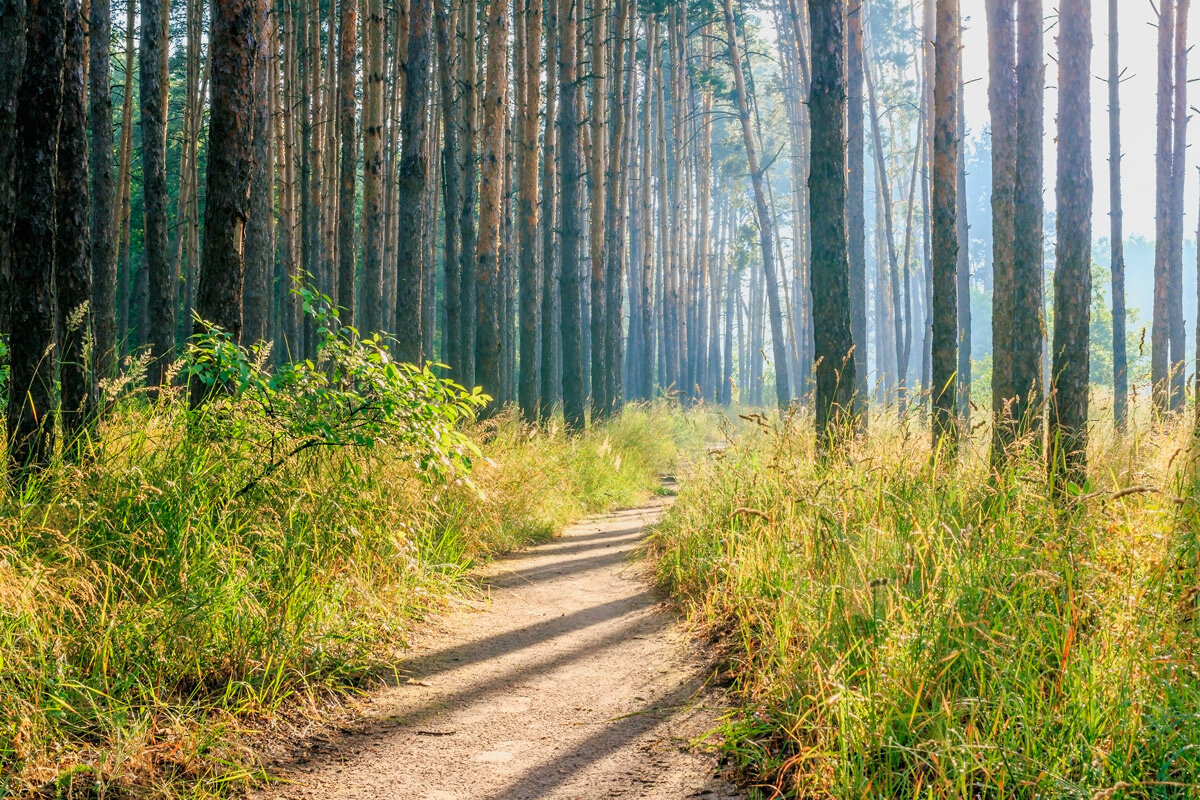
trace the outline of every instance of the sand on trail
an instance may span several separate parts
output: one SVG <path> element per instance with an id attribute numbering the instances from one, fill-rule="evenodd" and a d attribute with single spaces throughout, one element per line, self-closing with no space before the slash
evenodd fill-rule
<path id="1" fill-rule="evenodd" d="M 660 517 L 668 501 L 663 497 L 645 506 L 592 519 L 573 526 L 551 542 L 494 562 L 481 574 L 483 593 L 473 607 L 449 614 L 416 639 L 401 665 L 402 683 L 380 690 L 367 705 L 365 715 L 335 739 L 315 740 L 277 767 L 284 781 L 259 794 L 260 800 L 387 798 L 391 800 L 566 800 L 570 798 L 617 798 L 734 800 L 743 796 L 718 776 L 717 756 L 689 745 L 715 725 L 721 695 L 708 686 L 712 672 L 669 607 L 647 582 L 646 566 L 633 558 L 646 526 Z"/>

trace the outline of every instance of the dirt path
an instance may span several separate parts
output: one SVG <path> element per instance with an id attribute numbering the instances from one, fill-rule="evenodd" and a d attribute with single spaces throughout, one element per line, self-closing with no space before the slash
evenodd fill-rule
<path id="1" fill-rule="evenodd" d="M 484 576 L 485 597 L 474 609 L 450 614 L 435 632 L 418 640 L 403 667 L 409 682 L 385 690 L 371 703 L 366 719 L 347 734 L 296 761 L 284 771 L 290 783 L 263 794 L 265 800 L 293 798 L 382 798 L 406 800 L 621 798 L 733 800 L 742 796 L 715 776 L 716 758 L 689 750 L 687 743 L 713 726 L 715 698 L 704 687 L 710 673 L 673 616 L 645 581 L 645 566 L 630 560 L 647 524 L 661 516 L 664 500 L 642 508 L 617 513 L 572 526 L 557 540 L 492 564 Z"/>

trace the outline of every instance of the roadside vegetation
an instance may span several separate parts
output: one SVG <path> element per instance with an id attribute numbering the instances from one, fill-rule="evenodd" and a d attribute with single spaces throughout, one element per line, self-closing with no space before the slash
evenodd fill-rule
<path id="1" fill-rule="evenodd" d="M 1200 495 L 1189 419 L 1161 425 L 1135 415 L 1126 436 L 1114 435 L 1111 420 L 1095 421 L 1088 449 L 1093 481 L 1066 499 L 1051 500 L 1042 458 L 1014 458 L 1002 474 L 989 470 L 987 426 L 980 426 L 953 460 L 930 451 L 928 431 L 915 417 L 897 423 L 894 410 L 872 416 L 869 430 L 840 455 L 818 456 L 809 417 L 759 422 L 701 465 L 654 536 L 651 545 L 660 582 L 725 649 L 736 708 L 726 719 L 724 746 L 745 777 L 768 797 L 994 798 L 1183 798 L 1200 792 L 1200 617 Z"/>
<path id="2" fill-rule="evenodd" d="M 582 515 L 638 502 L 657 489 L 681 447 L 696 448 L 701 426 L 664 406 L 630 406 L 619 417 L 568 437 L 559 423 L 525 427 L 511 414 L 476 423 L 472 395 L 429 373 L 392 365 L 374 340 L 360 341 L 349 330 L 327 335 L 317 360 L 268 371 L 265 354 L 232 346 L 219 332 L 195 341 L 186 366 L 191 379 L 222 390 L 198 411 L 190 411 L 182 389 L 165 389 L 153 400 L 132 380 L 107 389 L 117 399 L 75 463 L 61 458 L 17 494 L 0 496 L 0 796 L 222 795 L 253 782 L 259 774 L 246 731 L 263 728 L 278 713 L 307 707 L 388 677 L 408 636 L 426 615 L 472 589 L 470 568 L 493 555 L 544 539 Z"/>

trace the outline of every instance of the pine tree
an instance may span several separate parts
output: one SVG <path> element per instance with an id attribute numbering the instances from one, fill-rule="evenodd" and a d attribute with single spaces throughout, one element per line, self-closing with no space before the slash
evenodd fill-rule
<path id="1" fill-rule="evenodd" d="M 1082 485 L 1086 477 L 1086 453 L 1089 400 L 1089 345 L 1091 294 L 1091 208 L 1092 200 L 1090 66 L 1092 46 L 1090 0 L 1061 0 L 1058 42 L 1058 113 L 1056 205 L 1057 213 L 1056 270 L 1054 276 L 1054 328 L 1050 391 L 1048 463 L 1053 486 L 1061 489 L 1069 482 Z"/>
<path id="2" fill-rule="evenodd" d="M 57 398 L 54 386 L 55 376 L 54 359 L 45 357 L 53 348 L 56 336 L 56 312 L 53 291 L 55 256 L 56 160 L 59 126 L 62 113 L 66 8 L 63 0 L 40 0 L 29 7 L 23 74 L 16 113 L 16 181 L 11 244 L 12 265 L 11 326 L 9 342 L 10 376 L 7 410 L 8 462 L 19 481 L 48 467 L 54 450 Z"/>
<path id="3" fill-rule="evenodd" d="M 812 76 L 809 103 L 811 118 L 811 161 L 809 185 L 812 245 L 811 286 L 815 330 L 816 424 L 818 444 L 823 450 L 833 447 L 845 433 L 855 413 L 854 402 L 856 363 L 850 325 L 847 242 L 845 219 L 846 183 L 845 179 L 844 84 L 845 77 L 844 18 L 841 0 L 809 0 L 809 24 L 812 40 Z"/>
<path id="4" fill-rule="evenodd" d="M 60 400 L 63 434 L 68 453 L 78 452 L 95 412 L 94 380 L 88 351 L 92 337 L 92 298 L 91 206 L 89 193 L 86 68 L 82 14 L 78 0 L 67 0 L 65 22 L 62 108 L 57 147 L 55 209 L 55 284 L 57 310 L 58 358 L 60 365 Z"/>
<path id="5" fill-rule="evenodd" d="M 172 272 L 167 227 L 168 196 L 166 166 L 168 68 L 168 23 L 169 3 L 164 0 L 142 0 L 139 58 L 139 90 L 142 160 L 143 209 L 144 219 L 143 242 L 147 283 L 148 329 L 143 331 L 143 341 L 151 346 L 152 362 L 150 379 L 155 386 L 163 382 L 174 350 L 176 319 L 177 276 Z"/>
<path id="6" fill-rule="evenodd" d="M 1119 31 L 1118 0 L 1109 0 L 1108 9 L 1109 37 L 1108 60 L 1109 133 L 1110 225 L 1110 262 L 1113 341 L 1114 417 L 1118 431 L 1124 430 L 1128 414 L 1128 389 L 1126 327 L 1124 246 L 1123 237 L 1122 162 L 1120 119 L 1120 85 L 1122 74 L 1119 64 Z"/>
<path id="7" fill-rule="evenodd" d="M 958 0 L 937 0 L 936 15 L 934 106 L 933 112 L 934 130 L 931 185 L 932 207 L 932 340 L 931 344 L 933 445 L 937 447 L 942 442 L 952 443 L 957 436 L 957 392 L 956 388 L 958 323 L 957 290 L 958 252 L 960 245 L 956 221 L 958 178 L 958 115 L 960 70 L 959 15 Z"/>
<path id="8" fill-rule="evenodd" d="M 201 335 L 215 326 L 238 342 L 241 336 L 245 266 L 242 249 L 250 207 L 250 187 L 254 160 L 253 147 L 254 94 L 252 90 L 256 56 L 264 30 L 265 16 L 258 13 L 257 0 L 216 0 L 213 9 L 210 57 L 212 61 L 212 98 L 202 261 L 198 287 L 196 333 Z M 210 389 L 197 380 L 190 387 L 190 402 L 194 408 L 202 403 Z"/>
<path id="9" fill-rule="evenodd" d="M 424 261 L 422 232 L 425 218 L 423 201 L 428 179 L 428 152 L 427 107 L 430 97 L 430 67 L 432 50 L 433 0 L 412 0 L 410 7 L 407 58 L 405 62 L 405 90 L 400 125 L 403 150 L 398 168 L 399 190 L 397 197 L 397 231 L 396 356 L 403 361 L 420 364 L 422 352 L 421 298 Z"/>
<path id="10" fill-rule="evenodd" d="M 92 315 L 95 340 L 93 348 L 96 374 L 106 377 L 115 371 L 117 338 L 116 186 L 114 182 L 113 161 L 114 150 L 111 87 L 111 0 L 90 0 L 89 35 L 89 124 L 91 135 L 89 172 L 91 179 L 91 245 L 93 281 Z M 0 159 L 8 161 L 8 157 L 0 152 Z M 0 206 L 0 216 L 6 216 Z"/>

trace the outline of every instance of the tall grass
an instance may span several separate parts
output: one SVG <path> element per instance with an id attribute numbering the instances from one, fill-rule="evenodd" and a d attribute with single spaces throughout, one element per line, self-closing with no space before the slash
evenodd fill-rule
<path id="1" fill-rule="evenodd" d="M 1005 475 L 988 472 L 985 429 L 976 432 L 953 462 L 933 457 L 921 426 L 880 416 L 842 459 L 815 459 L 807 420 L 764 424 L 703 465 L 651 539 L 659 580 L 726 646 L 738 709 L 725 722 L 725 748 L 765 796 L 911 798 L 1166 798 L 1200 796 L 1200 524 L 1200 501 L 1188 419 L 1175 427 L 1138 422 L 1127 437 L 1113 436 L 1110 422 L 1096 421 L 1090 455 L 1094 484 L 1079 498 L 1057 504 L 1049 498 L 1043 467 L 1035 460 L 1018 461 Z"/>
<path id="2" fill-rule="evenodd" d="M 60 467 L 23 497 L 0 498 L 0 797 L 39 790 L 73 794 L 214 795 L 255 779 L 255 760 L 244 744 L 246 726 L 329 691 L 350 691 L 395 666 L 397 650 L 418 620 L 456 593 L 470 591 L 469 568 L 482 558 L 544 538 L 580 515 L 638 501 L 657 487 L 657 477 L 698 434 L 698 425 L 662 408 L 629 408 L 621 417 L 575 438 L 557 429 L 529 429 L 506 416 L 474 431 L 487 459 L 476 462 L 469 485 L 428 486 L 399 452 L 351 450 L 313 451 L 271 474 L 251 492 L 238 496 L 248 477 L 236 445 L 189 436 L 177 404 L 126 407 L 104 424 L 98 457 L 85 467 Z"/>

